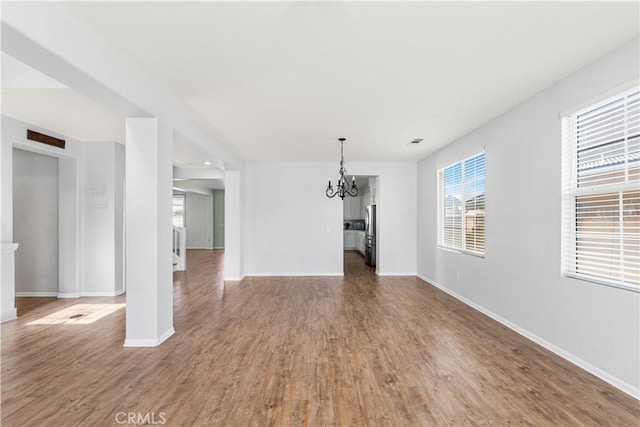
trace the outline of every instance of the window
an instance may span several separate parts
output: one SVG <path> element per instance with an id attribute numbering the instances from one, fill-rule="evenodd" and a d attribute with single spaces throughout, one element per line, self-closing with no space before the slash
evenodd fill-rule
<path id="1" fill-rule="evenodd" d="M 640 100 L 640 92 L 637 88 L 609 100 L 589 107 L 563 119 L 563 274 L 621 287 L 640 290 Z"/>
<path id="2" fill-rule="evenodd" d="M 485 154 L 483 152 L 448 166 L 439 171 L 440 193 L 441 200 L 440 207 L 440 245 L 444 247 L 473 252 L 474 253 L 483 254 L 485 249 Z"/>
<path id="3" fill-rule="evenodd" d="M 172 214 L 172 218 L 173 226 L 178 227 L 185 227 L 185 200 L 186 198 L 184 194 L 174 194 L 173 197 Z"/>

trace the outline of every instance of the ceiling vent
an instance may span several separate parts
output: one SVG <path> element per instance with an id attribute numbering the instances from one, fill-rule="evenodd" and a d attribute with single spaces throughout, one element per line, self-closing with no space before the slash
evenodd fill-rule
<path id="1" fill-rule="evenodd" d="M 27 132 L 27 139 L 60 148 L 65 150 L 65 140 L 60 139 L 28 129 Z"/>
<path id="2" fill-rule="evenodd" d="M 420 138 L 421 139 L 415 139 L 410 142 L 410 144 L 418 144 L 422 141 L 424 140 Z"/>

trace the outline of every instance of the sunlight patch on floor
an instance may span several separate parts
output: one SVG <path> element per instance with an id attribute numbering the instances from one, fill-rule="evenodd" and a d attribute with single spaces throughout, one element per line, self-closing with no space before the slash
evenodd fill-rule
<path id="1" fill-rule="evenodd" d="M 78 304 L 68 307 L 46 316 L 28 323 L 26 325 L 56 325 L 63 324 L 67 325 L 80 324 L 90 324 L 124 307 L 125 303 L 115 304 Z"/>

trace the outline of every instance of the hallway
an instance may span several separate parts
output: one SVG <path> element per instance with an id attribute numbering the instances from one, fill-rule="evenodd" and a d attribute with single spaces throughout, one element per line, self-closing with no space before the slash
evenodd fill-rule
<path id="1" fill-rule="evenodd" d="M 46 425 L 115 426 L 117 413 L 163 414 L 168 426 L 204 425 L 223 426 L 266 425 L 389 425 L 532 424 L 637 425 L 640 420 L 638 402 L 589 374 L 414 277 L 378 277 L 353 253 L 345 253 L 345 277 L 251 277 L 222 284 L 222 250 L 189 250 L 187 272 L 174 273 L 175 335 L 156 348 L 124 348 L 124 308 L 87 324 L 28 324 L 76 304 L 123 304 L 124 297 L 74 300 L 56 299 L 18 299 L 19 319 L 2 325 L 2 426 Z"/>

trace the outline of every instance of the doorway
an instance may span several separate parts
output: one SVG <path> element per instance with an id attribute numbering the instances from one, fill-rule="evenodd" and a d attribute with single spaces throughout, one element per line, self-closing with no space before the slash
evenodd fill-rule
<path id="1" fill-rule="evenodd" d="M 377 176 L 355 176 L 354 179 L 358 189 L 358 193 L 356 197 L 346 196 L 343 201 L 343 231 L 344 271 L 345 275 L 350 270 L 365 268 L 376 270 L 376 251 L 377 222 L 375 217 L 377 197 Z"/>
<path id="2" fill-rule="evenodd" d="M 78 288 L 78 247 L 79 243 L 78 234 L 78 163 L 76 157 L 51 153 L 45 150 L 14 142 L 12 152 L 12 240 L 20 245 L 15 254 L 15 279 L 12 284 L 11 299 L 18 297 L 56 297 L 60 298 L 80 296 Z"/>
<path id="3" fill-rule="evenodd" d="M 59 246 L 58 223 L 59 199 L 58 158 L 14 148 L 13 153 L 13 227 L 14 241 L 20 244 L 15 260 L 15 276 L 16 296 L 57 297 L 59 284 Z"/>

